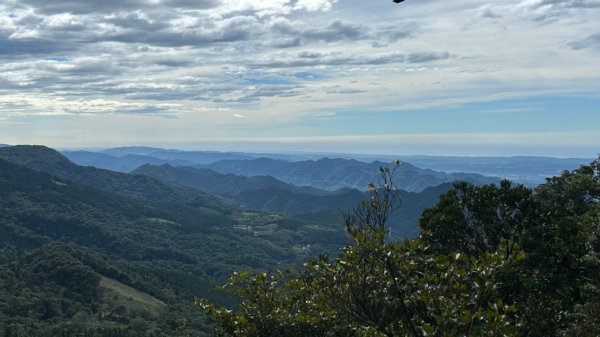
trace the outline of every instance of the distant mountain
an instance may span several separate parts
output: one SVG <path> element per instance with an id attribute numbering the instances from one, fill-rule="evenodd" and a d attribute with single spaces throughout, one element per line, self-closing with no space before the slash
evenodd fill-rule
<path id="1" fill-rule="evenodd" d="M 25 166 L 31 169 L 47 173 L 102 190 L 128 197 L 155 202 L 168 202 L 189 203 L 214 207 L 219 207 L 219 204 L 213 196 L 190 188 L 177 188 L 167 185 L 147 176 L 125 174 L 97 168 L 78 166 L 56 151 L 43 146 L 12 146 L 0 148 L 0 158 Z"/>
<path id="2" fill-rule="evenodd" d="M 399 239 L 409 238 L 413 238 L 419 235 L 420 231 L 418 225 L 419 220 L 424 209 L 438 203 L 440 195 L 452 189 L 453 184 L 447 183 L 434 187 L 430 187 L 419 193 L 415 192 L 400 191 L 400 208 L 391 213 L 387 224 L 390 229 L 392 237 Z M 345 194 L 340 200 L 344 200 L 345 195 L 345 202 L 337 204 L 338 208 L 330 208 L 319 206 L 315 207 L 315 211 L 295 215 L 295 217 L 302 219 L 309 222 L 324 224 L 339 222 L 343 220 L 342 216 L 343 212 L 351 212 L 354 207 L 353 201 L 365 199 L 366 194 L 357 195 Z M 329 207 L 334 206 L 333 202 Z M 323 204 L 328 205 L 325 201 Z"/>
<path id="3" fill-rule="evenodd" d="M 254 210 L 269 212 L 284 213 L 295 216 L 300 216 L 315 222 L 324 224 L 341 222 L 341 212 L 351 211 L 360 201 L 368 197 L 367 193 L 354 189 L 347 188 L 331 192 L 308 187 L 299 187 L 285 183 L 268 176 L 259 176 L 249 177 L 218 173 L 211 170 L 188 167 L 175 167 L 168 165 L 155 166 L 151 165 L 145 165 L 131 173 L 147 175 L 168 184 L 193 187 L 212 193 L 217 193 L 226 197 L 237 206 Z M 413 237 L 418 235 L 417 222 L 423 210 L 427 207 L 437 202 L 440 195 L 450 189 L 453 184 L 447 183 L 439 186 L 427 188 L 421 192 L 411 192 L 401 191 L 402 207 L 394 214 L 390 225 L 394 231 L 394 235 L 400 237 Z"/>
<path id="4" fill-rule="evenodd" d="M 454 156 L 402 155 L 381 155 L 359 154 L 329 153 L 266 153 L 199 151 L 185 151 L 146 147 L 124 147 L 104 150 L 103 153 L 118 157 L 123 157 L 129 155 L 142 155 L 157 158 L 152 160 L 148 158 L 134 163 L 126 164 L 126 168 L 104 166 L 101 161 L 88 163 L 93 166 L 126 172 L 126 169 L 138 164 L 146 164 L 161 165 L 156 159 L 163 159 L 166 163 L 177 166 L 182 165 L 188 166 L 192 163 L 206 165 L 222 160 L 269 158 L 291 162 L 297 162 L 330 158 L 352 159 L 367 163 L 375 161 L 390 162 L 399 159 L 420 168 L 449 173 L 473 173 L 491 177 L 496 177 L 508 179 L 531 186 L 544 182 L 546 177 L 560 175 L 562 171 L 576 169 L 581 165 L 589 163 L 594 158 L 559 158 L 532 156 L 518 156 L 510 157 Z M 173 159 L 180 159 L 187 162 L 187 164 L 173 162 Z M 78 163 L 77 158 L 71 159 Z M 82 165 L 87 164 L 81 161 Z"/>
<path id="5" fill-rule="evenodd" d="M 541 157 L 526 156 L 504 157 L 451 157 L 429 156 L 400 156 L 399 159 L 407 161 L 416 166 L 450 173 L 455 172 L 470 172 L 490 176 L 500 177 L 512 180 L 516 182 L 532 186 L 545 182 L 545 178 L 559 175 L 566 170 L 572 170 L 578 168 L 582 165 L 587 164 L 593 160 L 593 158 L 563 158 Z"/>
<path id="6" fill-rule="evenodd" d="M 6 147 L 11 145 L 4 144 L 0 144 L 0 148 L 2 147 Z"/>
<path id="7" fill-rule="evenodd" d="M 333 194 L 334 192 L 325 191 L 310 187 L 300 187 L 286 183 L 269 176 L 255 176 L 249 177 L 231 174 L 223 174 L 209 169 L 197 168 L 186 166 L 180 166 L 176 167 L 166 164 L 158 166 L 154 165 L 146 164 L 131 172 L 131 174 L 139 174 L 151 177 L 171 185 L 184 186 L 196 188 L 207 192 L 225 195 L 230 195 L 251 190 L 256 190 L 274 188 L 287 191 L 301 193 L 309 193 L 314 195 Z"/>
<path id="8" fill-rule="evenodd" d="M 185 151 L 168 149 L 164 149 L 145 147 L 119 147 L 121 148 L 106 149 L 101 152 L 118 157 L 122 157 L 128 155 L 142 155 L 164 160 L 171 164 L 174 161 L 183 161 L 196 164 L 206 164 L 221 160 L 252 159 L 256 157 L 240 153 L 230 152 L 206 151 Z M 152 162 L 148 162 L 149 164 L 153 164 Z"/>
<path id="9" fill-rule="evenodd" d="M 347 189 L 335 191 L 325 191 L 310 187 L 300 187 L 286 183 L 269 176 L 258 176 L 248 177 L 231 174 L 223 174 L 207 169 L 188 167 L 175 167 L 168 165 L 155 166 L 151 165 L 144 165 L 131 173 L 146 175 L 171 185 L 193 187 L 207 192 L 216 193 L 228 197 L 246 208 L 269 212 L 281 212 L 291 214 L 297 214 L 320 211 L 327 209 L 350 209 L 365 197 L 364 193 L 355 189 Z"/>
<path id="10" fill-rule="evenodd" d="M 291 215 L 332 210 L 339 216 L 341 210 L 349 210 L 365 197 L 365 193 L 354 189 L 345 189 L 334 191 L 325 191 L 310 187 L 300 187 L 286 183 L 269 176 L 257 176 L 249 177 L 230 174 L 223 174 L 207 169 L 188 167 L 175 167 L 168 165 L 155 166 L 151 165 L 144 165 L 131 173 L 149 176 L 169 185 L 192 187 L 208 192 L 218 194 L 223 196 L 237 207 L 267 212 L 285 213 Z M 329 217 L 324 222 L 341 222 L 339 217 L 332 221 Z"/>
<path id="11" fill-rule="evenodd" d="M 252 160 L 225 160 L 206 165 L 198 165 L 197 167 L 209 168 L 218 172 L 249 176 L 268 175 L 288 183 L 299 186 L 310 186 L 325 190 L 335 190 L 343 188 L 352 188 L 365 190 L 368 183 L 377 181 L 380 166 L 391 166 L 391 163 L 378 162 L 366 163 L 355 160 L 323 158 L 315 161 L 288 162 L 266 158 L 259 158 Z M 486 177 L 478 174 L 460 173 L 449 174 L 426 169 L 420 169 L 404 161 L 399 168 L 395 176 L 395 184 L 400 189 L 418 192 L 430 187 L 437 186 L 444 183 L 458 181 L 465 181 L 475 184 L 483 184 L 497 182 L 497 178 Z"/>
<path id="12" fill-rule="evenodd" d="M 132 171 L 141 166 L 147 164 L 157 165 L 168 164 L 176 166 L 185 165 L 183 166 L 195 165 L 191 162 L 182 160 L 169 160 L 161 159 L 145 155 L 140 155 L 130 154 L 119 157 L 105 153 L 100 152 L 78 151 L 61 151 L 61 153 L 70 160 L 79 165 L 84 166 L 91 166 L 108 170 L 127 173 Z"/>
<path id="13" fill-rule="evenodd" d="M 160 148 L 147 147 L 143 146 L 130 146 L 128 147 L 119 147 L 106 149 L 100 152 L 107 154 L 118 157 L 128 155 L 148 155 L 153 152 L 164 150 Z"/>
<path id="14" fill-rule="evenodd" d="M 200 151 L 184 151 L 166 150 L 149 153 L 149 155 L 157 158 L 163 159 L 174 160 L 183 160 L 200 164 L 205 164 L 214 162 L 220 160 L 237 160 L 252 159 L 253 157 L 238 153 L 222 152 Z"/>
<path id="15" fill-rule="evenodd" d="M 92 166 L 119 172 L 128 173 L 145 164 L 158 165 L 167 164 L 175 166 L 192 166 L 198 164 L 209 164 L 220 160 L 237 159 L 252 159 L 256 157 L 238 153 L 206 151 L 190 151 L 168 150 L 158 148 L 146 147 L 121 147 L 99 151 L 86 151 L 80 150 L 74 151 L 68 150 L 60 151 L 63 155 L 78 165 L 87 166 Z"/>

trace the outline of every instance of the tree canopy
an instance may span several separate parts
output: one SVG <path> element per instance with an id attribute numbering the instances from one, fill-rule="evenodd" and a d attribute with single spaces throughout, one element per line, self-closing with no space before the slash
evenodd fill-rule
<path id="1" fill-rule="evenodd" d="M 552 179 L 534 189 L 504 181 L 497 185 L 475 186 L 458 182 L 439 202 L 425 211 L 420 221 L 422 232 L 420 237 L 402 243 L 389 240 L 386 221 L 395 204 L 396 191 L 390 178 L 394 169 L 381 168 L 381 183 L 369 185 L 370 197 L 357 206 L 354 212 L 346 216 L 347 228 L 354 242 L 344 247 L 336 259 L 324 256 L 308 261 L 300 271 L 258 272 L 238 272 L 223 288 L 241 300 L 238 310 L 221 308 L 201 299 L 196 300 L 215 319 L 223 336 L 503 336 L 598 336 L 600 325 L 596 320 L 600 311 L 600 258 L 600 158 L 590 164 Z"/>

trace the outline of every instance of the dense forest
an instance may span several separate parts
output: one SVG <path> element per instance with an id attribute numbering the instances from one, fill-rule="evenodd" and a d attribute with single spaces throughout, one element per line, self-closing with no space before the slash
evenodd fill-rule
<path id="1" fill-rule="evenodd" d="M 269 177 L 247 178 L 187 167 L 147 166 L 134 175 L 75 165 L 57 152 L 44 147 L 21 146 L 0 148 L 0 203 L 0 336 L 441 336 L 599 336 L 600 327 L 596 319 L 600 313 L 600 159 L 531 188 L 505 181 L 480 185 L 463 182 L 445 184 L 416 193 L 396 189 L 396 176 L 402 173 L 400 162 L 391 168 L 383 168 L 366 192 L 348 191 L 329 192 L 290 185 Z M 404 227 L 396 225 L 419 212 L 420 235 L 401 240 L 391 232 Z M 237 207 L 232 202 L 255 206 L 255 210 Z M 270 207 L 281 213 L 262 212 Z"/>
<path id="2" fill-rule="evenodd" d="M 281 215 L 226 209 L 212 198 L 190 199 L 186 202 L 150 201 L 143 195 L 136 199 L 126 195 L 132 183 L 145 183 L 149 178 L 118 176 L 123 196 L 100 190 L 63 177 L 37 171 L 0 159 L 0 336 L 177 336 L 186 331 L 194 335 L 210 335 L 212 328 L 205 315 L 194 304 L 194 296 L 207 296 L 222 304 L 235 302 L 214 290 L 215 285 L 222 284 L 232 272 L 243 269 L 255 270 L 267 266 L 299 266 L 306 257 L 324 252 L 334 252 L 348 240 L 338 225 L 316 225 Z M 32 153 L 22 153 L 22 157 L 34 158 L 38 148 Z M 111 175 L 109 171 L 102 172 L 95 171 L 97 179 L 103 179 L 101 173 Z M 150 185 L 159 188 L 162 184 L 151 180 Z M 59 159 L 54 152 L 47 149 L 45 153 Z M 169 187 L 168 190 L 179 196 L 177 189 Z M 33 148 L 23 147 L 18 151 L 27 152 Z M 86 178 L 79 170 L 76 178 Z"/>
<path id="3" fill-rule="evenodd" d="M 346 215 L 346 227 L 354 240 L 335 258 L 324 256 L 309 261 L 297 273 L 287 270 L 274 273 L 241 272 L 232 276 L 225 288 L 232 294 L 242 298 L 239 310 L 221 309 L 203 298 L 196 301 L 218 321 L 220 333 L 225 336 L 538 336 L 600 336 L 600 158 L 590 164 L 553 178 L 533 190 L 507 181 L 479 187 L 459 182 L 454 188 L 442 196 L 437 204 L 427 209 L 420 218 L 421 236 L 412 240 L 399 242 L 388 239 L 387 221 L 397 195 L 391 179 L 394 170 L 382 169 L 381 186 L 370 185 L 372 194 L 353 213 Z"/>

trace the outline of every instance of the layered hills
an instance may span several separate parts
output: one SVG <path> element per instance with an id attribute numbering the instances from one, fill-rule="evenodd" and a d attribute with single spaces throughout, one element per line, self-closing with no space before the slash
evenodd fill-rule
<path id="1" fill-rule="evenodd" d="M 86 167 L 77 165 L 55 150 L 42 146 L 13 146 L 0 148 L 0 158 L 19 164 L 31 169 L 44 172 L 102 190 L 124 196 L 148 201 L 161 202 L 188 203 L 218 207 L 218 202 L 210 195 L 191 188 L 178 188 L 167 185 L 149 177 L 138 175 L 133 175 L 92 167 Z"/>
<path id="2" fill-rule="evenodd" d="M 341 227 L 317 226 L 306 221 L 274 215 L 213 208 L 210 204 L 148 202 L 146 195 L 136 199 L 93 187 L 111 182 L 105 176 L 112 177 L 126 186 L 129 178 L 109 172 L 89 170 L 67 162 L 50 149 L 38 147 L 16 147 L 2 153 L 3 157 L 14 161 L 0 160 L 0 304 L 0 332 L 5 335 L 58 336 L 98 335 L 107 336 L 152 336 L 175 335 L 183 331 L 181 319 L 188 318 L 187 329 L 197 336 L 211 329 L 193 303 L 193 296 L 207 296 L 221 302 L 222 296 L 213 291 L 214 285 L 220 283 L 235 270 L 259 268 L 282 268 L 299 264 L 307 255 L 334 251 L 347 240 Z M 168 186 L 148 177 L 131 176 L 132 181 L 153 181 L 152 186 Z M 34 170 L 23 165 L 57 173 L 52 174 Z"/>
<path id="3" fill-rule="evenodd" d="M 259 158 L 251 160 L 222 160 L 208 165 L 198 166 L 208 168 L 223 173 L 229 173 L 248 176 L 267 175 L 297 186 L 309 186 L 326 190 L 334 190 L 344 188 L 352 188 L 364 190 L 370 182 L 377 181 L 379 168 L 391 164 L 377 161 L 369 163 L 348 159 L 337 159 L 323 158 L 316 161 L 312 160 L 296 162 L 290 162 L 266 158 Z M 408 163 L 402 162 L 394 177 L 396 186 L 400 189 L 416 192 L 445 183 L 457 181 L 466 181 L 477 185 L 482 184 L 497 182 L 497 179 L 476 174 L 462 173 L 455 173 L 451 174 L 418 168 Z"/>
<path id="4" fill-rule="evenodd" d="M 558 158 L 527 156 L 499 157 L 488 157 L 476 156 L 462 157 L 452 156 L 390 155 L 377 155 L 330 153 L 317 154 L 307 153 L 252 153 L 205 151 L 190 151 L 172 150 L 148 147 L 122 147 L 110 149 L 91 151 L 61 151 L 65 156 L 79 165 L 92 166 L 123 172 L 129 172 L 144 164 L 160 165 L 167 164 L 178 166 L 208 165 L 223 160 L 250 160 L 260 158 L 267 158 L 291 162 L 314 161 L 324 158 L 334 158 L 356 160 L 366 163 L 376 161 L 388 163 L 398 159 L 422 169 L 428 169 L 440 172 L 453 173 L 465 172 L 507 179 L 533 187 L 544 182 L 545 178 L 561 174 L 565 170 L 573 170 L 582 165 L 590 162 L 593 158 Z"/>
<path id="5" fill-rule="evenodd" d="M 44 146 L 12 146 L 0 148 L 0 305 L 0 335 L 65 336 L 93 335 L 122 336 L 209 335 L 210 324 L 193 304 L 194 295 L 209 297 L 214 302 L 224 303 L 233 300 L 215 292 L 213 287 L 237 270 L 252 269 L 271 270 L 297 266 L 309 256 L 335 253 L 348 239 L 344 232 L 341 213 L 349 211 L 366 196 L 364 190 L 368 183 L 377 180 L 377 173 L 383 162 L 367 163 L 349 159 L 326 159 L 295 161 L 248 157 L 242 154 L 231 154 L 231 158 L 222 161 L 224 153 L 198 154 L 140 147 L 112 149 L 103 153 L 79 152 L 60 153 Z M 473 174 L 450 174 L 421 169 L 403 162 L 396 174 L 402 205 L 390 220 L 392 235 L 399 238 L 417 236 L 417 221 L 423 209 L 431 205 L 458 180 L 466 180 L 478 185 L 497 180 Z M 121 165 L 122 172 L 137 166 L 130 174 L 96 167 Z M 67 157 L 89 162 L 89 166 L 78 165 Z"/>
<path id="6" fill-rule="evenodd" d="M 109 149 L 102 152 L 76 151 L 63 151 L 63 155 L 78 164 L 92 166 L 122 172 L 130 172 L 146 164 L 154 165 L 189 166 L 213 170 L 219 173 L 250 177 L 261 176 L 270 176 L 283 182 L 297 186 L 307 186 L 322 190 L 333 191 L 345 188 L 365 190 L 368 183 L 376 180 L 379 166 L 390 166 L 391 162 L 374 161 L 369 163 L 352 159 L 334 158 L 322 158 L 315 160 L 292 161 L 272 158 L 257 158 L 247 154 L 212 152 L 192 152 L 169 150 L 161 150 L 154 148 L 137 147 Z M 408 191 L 416 192 L 445 183 L 457 181 L 466 181 L 476 184 L 496 183 L 499 179 L 468 173 L 446 173 L 429 169 L 422 169 L 404 161 L 397 172 L 395 184 L 398 188 Z"/>
<path id="7" fill-rule="evenodd" d="M 171 185 L 191 187 L 222 196 L 231 204 L 245 208 L 259 211 L 283 213 L 303 218 L 307 218 L 319 223 L 333 223 L 342 221 L 341 214 L 352 210 L 359 202 L 367 197 L 367 193 L 356 189 L 346 188 L 334 191 L 326 191 L 311 187 L 300 187 L 286 183 L 269 176 L 255 176 L 249 177 L 230 174 L 222 174 L 208 169 L 188 167 L 176 167 L 165 164 L 160 166 L 150 165 L 145 165 L 132 172 L 132 174 L 143 174 Z M 440 195 L 451 188 L 452 183 L 446 183 L 417 192 L 400 191 L 401 201 L 400 207 L 392 216 L 390 223 L 395 235 L 399 237 L 411 237 L 418 234 L 417 223 L 419 217 L 425 208 L 435 203 Z"/>

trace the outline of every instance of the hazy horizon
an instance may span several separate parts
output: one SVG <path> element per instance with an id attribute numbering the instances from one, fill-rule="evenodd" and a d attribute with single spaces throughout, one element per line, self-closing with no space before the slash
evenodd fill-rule
<path id="1" fill-rule="evenodd" d="M 581 151 L 564 150 L 564 152 L 559 152 L 551 149 L 547 152 L 540 151 L 526 152 L 492 152 L 487 148 L 483 149 L 478 153 L 473 153 L 467 154 L 459 152 L 452 152 L 446 150 L 423 152 L 405 150 L 404 152 L 400 151 L 377 152 L 376 151 L 364 152 L 357 151 L 353 148 L 348 148 L 345 152 L 343 147 L 339 148 L 335 147 L 330 150 L 322 145 L 312 150 L 300 144 L 296 144 L 296 147 L 280 147 L 270 144 L 266 144 L 262 147 L 257 147 L 246 144 L 246 146 L 227 144 L 217 145 L 213 144 L 180 146 L 175 146 L 160 144 L 119 144 L 112 146 L 53 146 L 48 144 L 32 143 L 6 144 L 0 141 L 0 144 L 12 146 L 15 145 L 38 145 L 47 146 L 60 151 L 83 151 L 100 152 L 107 149 L 134 147 L 146 147 L 167 150 L 185 151 L 247 153 L 265 154 L 314 155 L 330 156 L 339 155 L 347 156 L 382 157 L 389 158 L 406 156 L 441 157 L 518 157 L 522 156 L 531 157 L 547 157 L 565 159 L 571 158 L 592 159 L 597 158 L 600 153 L 594 153 L 592 149 L 589 152 Z M 372 149 L 377 150 L 377 148 L 373 148 L 368 144 L 364 144 L 364 149 Z M 572 154 L 580 153 L 580 155 L 574 155 Z"/>

